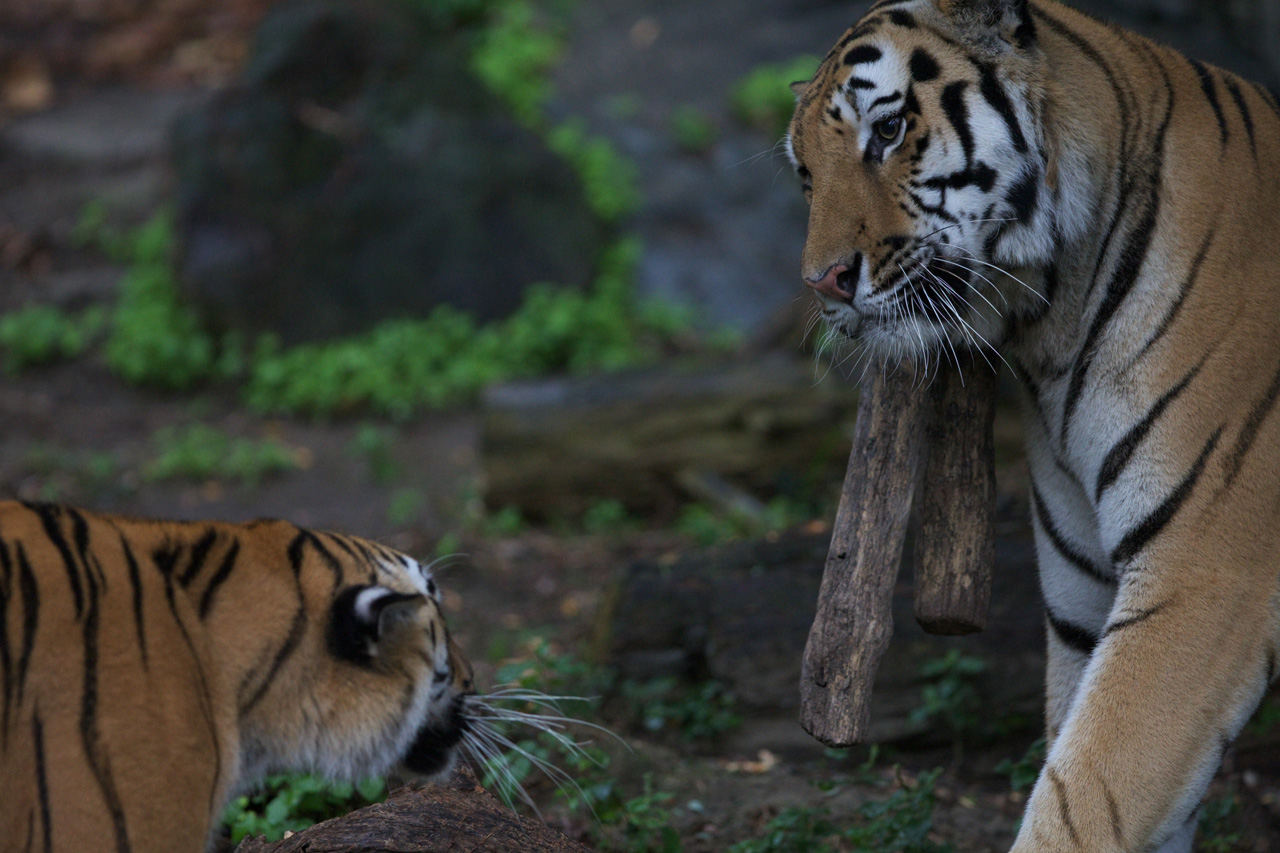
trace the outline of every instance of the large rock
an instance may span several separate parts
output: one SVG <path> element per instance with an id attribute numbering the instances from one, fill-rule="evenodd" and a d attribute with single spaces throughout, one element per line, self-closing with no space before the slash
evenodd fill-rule
<path id="1" fill-rule="evenodd" d="M 505 315 L 518 305 L 525 285 L 542 280 L 580 286 L 588 281 L 606 230 L 587 209 L 577 175 L 532 132 L 514 123 L 470 72 L 465 39 L 414 13 L 413 5 L 309 0 L 272 11 L 259 30 L 251 57 L 239 83 L 178 123 L 174 134 L 182 281 L 187 292 L 223 326 L 276 333 L 287 342 L 357 331 L 385 317 L 425 314 L 445 302 L 487 318 Z"/>

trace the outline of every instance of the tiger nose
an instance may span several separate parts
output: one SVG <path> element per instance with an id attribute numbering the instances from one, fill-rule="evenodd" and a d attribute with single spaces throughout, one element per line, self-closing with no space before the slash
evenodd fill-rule
<path id="1" fill-rule="evenodd" d="M 840 301 L 847 301 L 852 298 L 856 282 L 850 266 L 843 264 L 836 264 L 831 267 L 819 278 L 806 278 L 806 284 L 821 294 Z"/>

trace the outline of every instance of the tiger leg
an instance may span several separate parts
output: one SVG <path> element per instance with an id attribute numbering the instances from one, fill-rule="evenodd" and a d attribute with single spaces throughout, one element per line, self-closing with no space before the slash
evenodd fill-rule
<path id="1" fill-rule="evenodd" d="M 1086 655 L 1067 646 L 1057 635 L 1051 625 L 1047 628 L 1048 644 L 1047 651 L 1045 721 L 1046 749 L 1051 750 L 1058 739 L 1059 734 L 1066 722 L 1071 705 L 1089 659 Z"/>
<path id="2" fill-rule="evenodd" d="M 1032 442 L 1029 454 L 1034 483 L 1032 509 L 1041 592 L 1045 604 L 1047 647 L 1045 722 L 1047 742 L 1051 748 L 1068 715 L 1097 639 L 1115 603 L 1116 581 L 1113 574 L 1098 567 L 1108 563 L 1098 539 L 1093 508 L 1082 487 L 1055 462 L 1051 453 L 1042 452 L 1048 440 Z"/>
<path id="3" fill-rule="evenodd" d="M 1185 540 L 1153 551 L 1123 577 L 1108 623 L 1091 657 L 1031 798 L 1013 853 L 1084 851 L 1091 853 L 1128 853 L 1156 848 L 1163 853 L 1189 852 L 1199 803 L 1227 745 L 1234 739 L 1263 695 L 1269 677 L 1275 582 L 1269 571 L 1223 565 L 1221 556 L 1197 555 Z M 1232 583 L 1222 582 L 1226 572 L 1233 574 Z"/>

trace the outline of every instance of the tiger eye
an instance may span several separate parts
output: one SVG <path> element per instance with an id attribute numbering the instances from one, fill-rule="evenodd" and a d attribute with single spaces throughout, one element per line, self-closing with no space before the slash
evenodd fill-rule
<path id="1" fill-rule="evenodd" d="M 881 139 L 891 142 L 897 139 L 902 125 L 902 119 L 898 117 L 881 120 L 875 124 L 874 128 Z"/>

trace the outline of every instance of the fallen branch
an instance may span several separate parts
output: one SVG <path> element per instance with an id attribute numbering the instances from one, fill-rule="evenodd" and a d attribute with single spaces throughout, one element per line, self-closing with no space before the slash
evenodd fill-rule
<path id="1" fill-rule="evenodd" d="M 933 386 L 931 416 L 926 433 L 924 466 L 916 505 L 917 531 L 915 542 L 915 619 L 929 634 L 960 635 L 982 631 L 986 625 L 995 557 L 994 518 L 996 492 L 993 431 L 998 379 L 997 372 L 975 369 L 962 378 L 958 372 L 943 371 Z"/>
<path id="2" fill-rule="evenodd" d="M 817 611 L 803 655 L 800 722 L 812 736 L 829 745 L 842 746 L 863 741 L 869 728 L 871 690 L 877 668 L 892 634 L 891 601 L 908 524 L 920 447 L 924 393 L 907 383 L 873 368 L 863 385 L 854 440 L 819 595 Z"/>
<path id="3" fill-rule="evenodd" d="M 994 456 L 992 431 L 998 375 L 975 368 L 964 379 L 944 369 L 928 389 L 919 387 L 908 370 L 890 376 L 873 369 L 863 385 L 855 437 L 819 595 L 817 610 L 803 657 L 800 722 L 811 735 L 831 746 L 847 746 L 865 740 L 869 731 L 871 688 L 892 632 L 891 604 L 915 492 L 919 489 L 915 614 L 918 622 L 931 633 L 958 634 L 980 630 L 985 626 L 994 557 Z"/>

